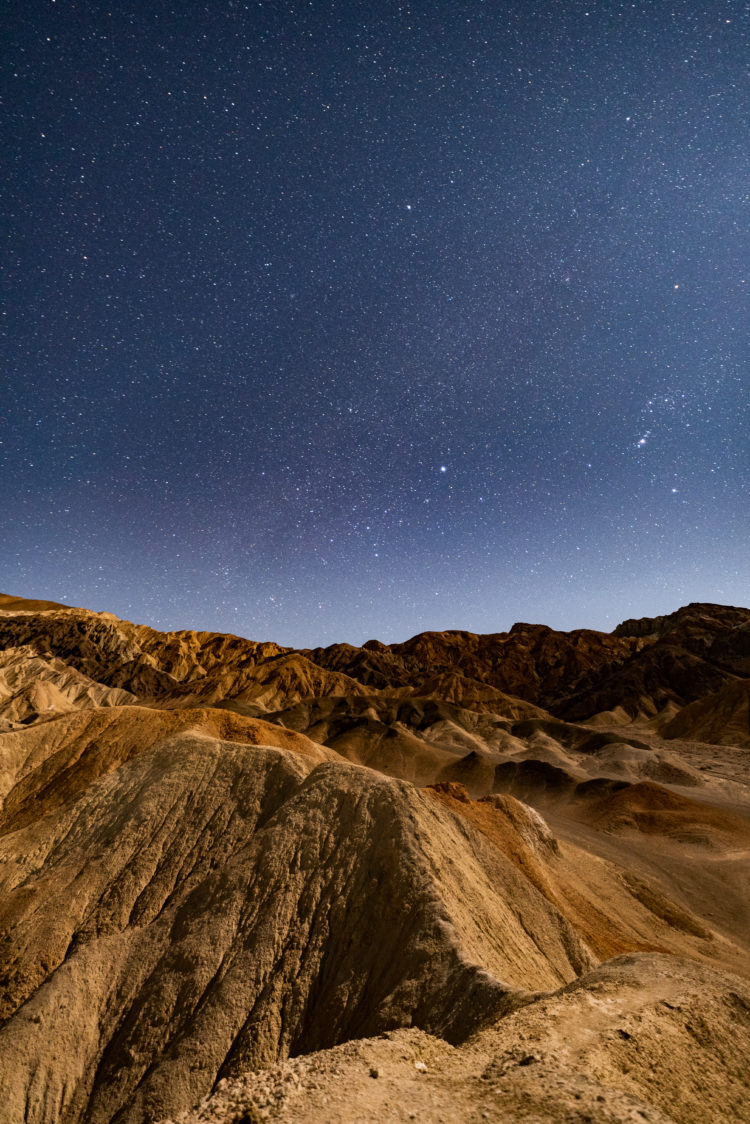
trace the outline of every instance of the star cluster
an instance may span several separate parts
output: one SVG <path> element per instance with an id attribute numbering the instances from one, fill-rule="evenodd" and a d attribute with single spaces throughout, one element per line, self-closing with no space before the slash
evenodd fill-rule
<path id="1" fill-rule="evenodd" d="M 82 5 L 69 0 L 10 0 L 2 88 L 9 124 L 3 206 L 7 221 L 2 338 L 6 385 L 0 421 L 5 511 L 0 589 L 104 609 L 161 627 L 205 627 L 297 645 L 402 638 L 426 628 L 505 629 L 517 619 L 610 629 L 622 617 L 668 611 L 691 599 L 748 603 L 749 454 L 748 7 L 739 0 L 695 2 L 373 3 L 343 0 Z"/>

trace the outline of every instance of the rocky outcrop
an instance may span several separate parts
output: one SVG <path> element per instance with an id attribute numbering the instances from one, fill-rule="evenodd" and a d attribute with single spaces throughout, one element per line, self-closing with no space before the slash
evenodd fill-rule
<path id="1" fill-rule="evenodd" d="M 698 640 L 702 638 L 710 644 L 719 632 L 724 633 L 750 623 L 750 609 L 737 607 L 694 602 L 680 608 L 673 613 L 652 618 L 629 619 L 619 624 L 613 631 L 613 635 L 624 638 L 633 637 L 661 637 L 676 632 L 691 636 Z"/>
<path id="2" fill-rule="evenodd" d="M 623 639 L 636 636 L 646 645 L 619 666 L 592 669 L 565 695 L 561 695 L 550 708 L 564 719 L 576 721 L 601 713 L 618 711 L 624 721 L 655 717 L 667 708 L 675 709 L 720 689 L 722 685 L 750 673 L 750 609 L 693 603 L 668 616 L 627 621 L 615 629 L 613 635 Z"/>

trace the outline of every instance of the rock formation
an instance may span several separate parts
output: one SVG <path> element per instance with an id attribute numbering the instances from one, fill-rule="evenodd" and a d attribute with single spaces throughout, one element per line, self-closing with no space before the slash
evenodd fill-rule
<path id="1" fill-rule="evenodd" d="M 160 633 L 104 613 L 2 596 L 0 622 L 0 1090 L 9 1124 L 133 1124 L 167 1118 L 189 1121 L 468 1120 L 747 1120 L 750 1049 L 750 788 L 748 784 L 748 610 L 695 604 L 667 617 L 626 622 L 611 634 L 517 625 L 508 634 L 425 633 L 403 644 L 336 645 L 302 652 L 207 632 Z"/>

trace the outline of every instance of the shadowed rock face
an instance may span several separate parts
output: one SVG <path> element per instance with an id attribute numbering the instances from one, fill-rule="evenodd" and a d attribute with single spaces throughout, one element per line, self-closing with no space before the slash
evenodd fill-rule
<path id="1" fill-rule="evenodd" d="M 724 1032 L 718 997 L 741 992 L 657 952 L 732 971 L 749 972 L 750 795 L 746 756 L 750 612 L 700 604 L 652 621 L 627 622 L 612 635 L 517 624 L 508 634 L 425 633 L 401 645 L 340 645 L 303 652 L 202 632 L 161 633 L 113 617 L 46 603 L 0 597 L 0 982 L 0 1079 L 9 1122 L 149 1122 L 188 1109 L 217 1085 L 287 1058 L 404 1027 L 447 1050 L 477 1033 L 500 1036 L 516 1019 L 519 1033 L 539 1034 L 539 1011 L 562 1028 L 568 1004 L 596 1038 L 601 1028 L 600 985 L 618 1003 L 642 971 L 643 1005 L 671 972 L 691 979 L 712 1012 L 701 1041 L 707 1059 Z M 704 1119 L 613 1073 L 606 1042 L 600 1055 L 611 1085 L 596 1093 L 612 1120 L 629 1120 L 638 1096 L 646 1119 Z M 573 1053 L 551 1064 L 550 1081 L 582 1089 Z M 521 1088 L 510 1082 L 504 1109 L 522 1116 Z M 631 955 L 628 967 L 597 977 L 597 963 Z M 512 1068 L 489 1059 L 486 1064 L 498 1089 Z M 316 1116 L 295 1116 L 291 1101 L 279 1119 L 329 1120 L 322 1103 Z M 529 1119 L 547 1103 L 538 1090 L 529 1101 Z M 426 1100 L 419 1117 L 437 1120 L 443 1112 Z M 750 1020 L 738 1025 L 750 1057 Z M 557 990 L 583 976 L 589 981 L 576 991 Z M 478 1092 L 465 1112 L 480 1111 Z"/>
<path id="2" fill-rule="evenodd" d="M 567 720 L 585 719 L 596 713 L 621 708 L 629 718 L 652 717 L 669 705 L 679 707 L 717 690 L 724 684 L 750 674 L 750 611 L 746 609 L 702 604 L 691 604 L 666 617 L 624 622 L 612 634 L 622 638 L 638 637 L 647 644 L 619 667 L 591 670 L 575 687 L 568 697 L 560 698 L 552 709 Z"/>
<path id="3" fill-rule="evenodd" d="M 180 1124 L 230 1124 L 241 1119 L 270 1119 L 290 1122 L 419 1119 L 427 1122 L 493 1120 L 547 1124 L 594 1121 L 598 1124 L 715 1124 L 727 1120 L 749 1122 L 750 1110 L 746 1095 L 750 1048 L 750 991 L 745 980 L 708 971 L 690 963 L 661 955 L 621 955 L 557 992 L 517 1009 L 456 1050 L 423 1032 L 409 1030 L 350 1043 L 223 1084 L 200 1109 L 180 1117 Z"/>

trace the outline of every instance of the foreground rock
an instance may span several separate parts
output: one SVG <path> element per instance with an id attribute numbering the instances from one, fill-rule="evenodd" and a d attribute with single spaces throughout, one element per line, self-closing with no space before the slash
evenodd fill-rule
<path id="1" fill-rule="evenodd" d="M 750 990 L 745 980 L 720 975 L 666 956 L 621 956 L 554 994 L 542 997 L 489 1026 L 457 1048 L 417 1030 L 401 1030 L 293 1060 L 235 1081 L 225 1081 L 194 1111 L 178 1116 L 173 1124 L 229 1124 L 269 1120 L 294 1124 L 337 1124 L 421 1121 L 425 1124 L 503 1120 L 544 1124 L 693 1124 L 750 1120 L 746 1078 L 750 1064 Z"/>
<path id="2" fill-rule="evenodd" d="M 12 735 L 17 778 L 5 801 L 5 833 L 0 841 L 4 981 L 0 1043 L 8 1120 L 140 1120 L 193 1103 L 216 1079 L 357 1036 L 413 1023 L 454 1040 L 464 1037 L 484 1018 L 510 1006 L 521 992 L 573 978 L 594 956 L 572 927 L 508 857 L 438 802 L 409 785 L 340 761 L 318 762 L 327 752 L 291 732 L 217 712 L 231 741 L 211 736 L 215 711 L 171 716 L 135 710 L 112 718 L 112 712 L 75 715 Z M 253 745 L 264 736 L 291 744 L 292 748 Z M 159 725 L 171 718 L 174 732 Z"/>

